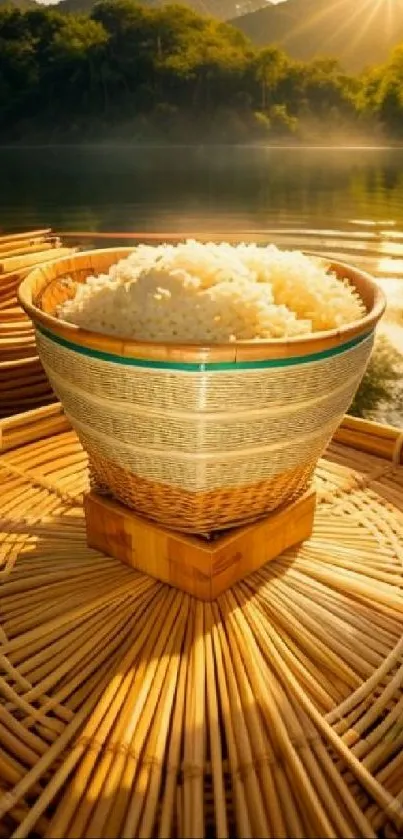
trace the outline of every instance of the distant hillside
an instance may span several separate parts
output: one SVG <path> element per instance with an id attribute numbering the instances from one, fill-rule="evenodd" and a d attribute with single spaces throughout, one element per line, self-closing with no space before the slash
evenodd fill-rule
<path id="1" fill-rule="evenodd" d="M 36 4 L 35 0 L 0 0 L 0 7 L 8 5 L 14 6 L 24 11 L 25 9 L 35 8 L 37 4 Z"/>
<path id="2" fill-rule="evenodd" d="M 72 13 L 84 13 L 89 14 L 91 11 L 94 4 L 95 0 L 63 0 L 63 2 L 59 2 L 51 7 L 60 11 Z"/>
<path id="3" fill-rule="evenodd" d="M 258 46 L 275 43 L 282 46 L 286 52 L 296 59 L 307 60 L 323 55 L 337 57 L 348 71 L 358 71 L 369 65 L 373 65 L 385 61 L 391 49 L 403 40 L 403 0 L 289 0 L 279 5 L 272 5 L 233 20 L 234 25 L 239 28 Z"/>
<path id="4" fill-rule="evenodd" d="M 192 8 L 197 12 L 201 14 L 208 14 L 219 19 L 224 20 L 236 19 L 237 17 L 252 13 L 258 9 L 265 8 L 273 4 L 269 0 L 138 0 L 145 5 L 155 6 L 178 2 Z M 52 8 L 68 13 L 90 13 L 96 0 L 61 0 L 56 4 L 52 4 Z M 12 5 L 21 9 L 32 8 L 42 4 L 34 2 L 36 0 L 0 0 L 0 7 L 6 5 Z"/>

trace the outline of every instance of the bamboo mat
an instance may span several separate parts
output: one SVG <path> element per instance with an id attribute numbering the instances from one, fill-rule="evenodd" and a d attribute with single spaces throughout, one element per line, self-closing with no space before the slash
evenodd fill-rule
<path id="1" fill-rule="evenodd" d="M 42 229 L 24 233 L 5 236 L 0 236 L 0 418 L 45 405 L 56 400 L 38 357 L 32 323 L 20 306 L 17 297 L 18 285 L 32 268 L 45 262 L 73 253 L 74 249 L 61 246 L 60 239 L 52 233 L 50 229 Z"/>
<path id="2" fill-rule="evenodd" d="M 87 484 L 86 458 L 59 405 L 0 423 L 4 452 L 0 459 L 1 641 L 0 778 L 0 837 L 228 837 L 341 837 L 400 836 L 403 831 L 403 467 L 398 465 L 402 439 L 396 431 L 390 459 L 354 449 L 354 430 L 360 447 L 372 436 L 381 445 L 386 430 L 348 420 L 349 446 L 334 442 L 317 468 L 316 483 L 319 500 L 312 539 L 256 572 L 212 604 L 201 603 L 86 547 L 82 500 Z"/>

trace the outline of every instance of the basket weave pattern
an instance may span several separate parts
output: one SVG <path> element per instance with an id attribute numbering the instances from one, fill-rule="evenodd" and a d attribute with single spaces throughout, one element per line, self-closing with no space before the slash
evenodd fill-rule
<path id="1" fill-rule="evenodd" d="M 294 498 L 305 490 L 316 463 L 346 411 L 365 370 L 374 341 L 373 324 L 363 326 L 350 340 L 337 332 L 337 342 L 322 345 L 306 340 L 299 355 L 292 349 L 279 357 L 274 347 L 243 349 L 243 362 L 233 350 L 202 350 L 154 345 L 132 346 L 101 335 L 86 340 L 53 319 L 49 324 L 38 318 L 37 341 L 40 356 L 52 385 L 90 457 L 93 481 L 136 510 L 158 521 L 189 532 L 213 530 L 259 517 Z M 89 273 L 104 271 L 126 253 L 115 251 L 82 255 L 32 278 L 32 299 L 38 311 L 53 315 L 57 304 L 71 294 L 75 282 L 82 282 Z"/>
<path id="2" fill-rule="evenodd" d="M 37 330 L 36 338 L 41 357 L 52 375 L 57 374 L 61 381 L 85 392 L 87 398 L 96 397 L 110 408 L 124 401 L 129 411 L 134 406 L 151 411 L 166 411 L 190 413 L 196 411 L 203 414 L 237 412 L 256 410 L 266 410 L 271 404 L 277 413 L 288 407 L 296 409 L 296 401 L 316 403 L 339 388 L 352 377 L 360 376 L 359 365 L 365 365 L 367 356 L 372 346 L 372 338 L 338 356 L 310 363 L 308 372 L 306 362 L 291 368 L 250 369 L 237 372 L 215 371 L 191 372 L 169 367 L 165 370 L 117 364 L 105 359 L 99 360 L 60 346 Z M 293 387 L 285 387 L 285 375 L 290 383 Z"/>
<path id="3" fill-rule="evenodd" d="M 69 349 L 59 346 L 39 332 L 38 344 L 47 374 L 83 444 L 90 456 L 94 486 L 105 487 L 120 501 L 163 524 L 186 531 L 203 532 L 258 518 L 305 491 L 316 462 L 340 421 L 357 387 L 372 347 L 372 336 L 346 352 L 308 365 L 303 364 L 284 370 L 275 368 L 214 374 L 157 372 L 87 358 Z M 116 397 L 133 385 L 133 372 L 141 388 L 135 388 L 131 401 Z M 188 376 L 193 378 L 193 392 L 188 389 Z M 180 405 L 173 410 L 166 405 L 176 405 L 176 394 Z M 104 396 L 106 379 L 110 396 Z M 101 395 L 97 389 L 97 382 L 102 382 Z M 281 386 L 286 396 L 282 399 Z"/>
<path id="4" fill-rule="evenodd" d="M 237 490 L 231 487 L 201 492 L 191 492 L 169 485 L 139 477 L 101 456 L 87 445 L 90 456 L 89 462 L 91 486 L 99 492 L 106 494 L 112 493 L 120 501 L 144 515 L 177 530 L 188 532 L 209 533 L 217 528 L 217 520 L 221 529 L 242 525 L 256 520 L 280 506 L 286 494 L 290 502 L 303 493 L 313 474 L 317 461 L 316 457 L 309 463 L 286 472 L 275 478 L 246 485 Z"/>
<path id="5" fill-rule="evenodd" d="M 159 374 L 158 382 L 144 369 L 138 377 L 141 400 L 137 398 L 137 388 L 130 397 L 118 398 L 116 394 L 100 395 L 97 389 L 98 378 L 106 378 L 103 361 L 94 360 L 90 372 L 77 354 L 56 345 L 39 333 L 37 339 L 48 375 L 68 415 L 85 426 L 120 442 L 173 452 L 219 452 L 278 444 L 318 431 L 337 416 L 342 416 L 357 386 L 357 381 L 372 345 L 372 337 L 340 356 L 309 365 L 309 376 L 304 365 L 288 371 L 279 378 L 277 370 L 234 372 L 230 374 L 179 374 L 179 401 L 188 398 L 188 375 L 198 380 L 192 402 L 185 408 L 175 409 L 164 404 L 165 399 L 175 406 L 176 393 L 170 393 L 173 376 L 169 373 Z M 113 365 L 110 376 L 117 388 L 131 376 L 131 369 Z M 205 410 L 206 402 L 216 403 L 225 399 L 226 409 Z M 280 382 L 289 389 L 294 399 L 283 399 L 278 391 Z M 248 394 L 247 403 L 240 408 L 239 391 L 243 392 L 243 385 Z M 311 389 L 310 395 L 305 394 L 307 378 Z M 87 381 L 92 383 L 93 390 L 88 391 Z M 98 377 L 92 376 L 95 367 Z M 264 402 L 261 396 L 264 387 Z"/>

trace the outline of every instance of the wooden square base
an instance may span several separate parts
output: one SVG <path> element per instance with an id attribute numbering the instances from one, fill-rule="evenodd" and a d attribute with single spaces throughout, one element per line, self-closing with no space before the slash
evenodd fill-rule
<path id="1" fill-rule="evenodd" d="M 205 601 L 211 601 L 235 583 L 282 553 L 288 548 L 308 538 L 312 531 L 317 494 L 311 489 L 295 502 L 278 510 L 256 523 L 230 530 L 210 541 L 201 537 L 191 536 L 167 529 L 147 519 L 141 517 L 120 503 L 92 492 L 86 495 L 84 503 L 88 545 L 114 557 L 147 574 Z"/>

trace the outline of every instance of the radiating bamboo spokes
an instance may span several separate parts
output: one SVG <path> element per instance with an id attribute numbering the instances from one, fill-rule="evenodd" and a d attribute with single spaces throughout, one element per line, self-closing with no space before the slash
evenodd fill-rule
<path id="1" fill-rule="evenodd" d="M 251 836 L 284 837 L 371 837 L 382 829 L 386 838 L 401 835 L 403 827 L 403 682 L 401 542 L 403 530 L 402 513 L 373 486 L 399 492 L 402 470 L 385 461 L 337 445 L 319 467 L 320 499 L 312 539 L 243 581 L 213 604 L 202 604 L 87 548 L 81 498 L 86 482 L 86 460 L 72 431 L 63 430 L 64 417 L 55 410 L 8 421 L 2 429 L 5 452 L 0 460 L 0 545 L 2 551 L 0 653 L 0 836 L 117 837 Z"/>

